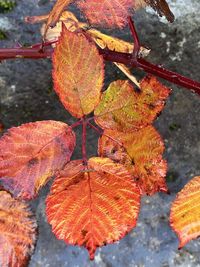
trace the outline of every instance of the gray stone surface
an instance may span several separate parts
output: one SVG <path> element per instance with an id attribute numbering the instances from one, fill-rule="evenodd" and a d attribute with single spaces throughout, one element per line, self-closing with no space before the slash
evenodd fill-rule
<path id="1" fill-rule="evenodd" d="M 97 250 L 96 257 L 93 262 L 89 262 L 86 250 L 78 247 L 66 246 L 64 242 L 56 240 L 45 218 L 45 200 L 50 184 L 42 191 L 39 198 L 31 203 L 33 210 L 36 214 L 39 227 L 39 236 L 35 252 L 30 262 L 29 267 L 91 267 L 95 266 L 104 267 L 143 267 L 168 267 L 177 266 L 196 267 L 200 266 L 200 240 L 193 241 L 181 250 L 177 251 L 178 241 L 176 236 L 169 227 L 168 217 L 171 203 L 175 197 L 176 193 L 194 176 L 200 174 L 200 98 L 186 89 L 164 82 L 172 88 L 173 92 L 164 110 L 156 122 L 155 125 L 164 138 L 166 147 L 165 157 L 168 162 L 168 185 L 172 195 L 157 194 L 152 197 L 143 197 L 141 211 L 137 227 L 121 241 L 113 245 L 109 245 Z M 3 62 L 0 66 L 0 119 L 7 128 L 31 121 L 51 119 L 64 121 L 70 124 L 73 120 L 61 105 L 52 89 L 51 72 L 51 62 L 47 60 L 12 60 Z M 152 51 L 148 59 L 189 77 L 200 81 L 200 67 L 199 63 L 200 55 L 200 7 L 199 0 L 171 0 L 170 3 L 177 18 L 174 24 L 169 24 L 155 16 L 149 9 L 138 12 L 135 16 L 136 26 L 143 44 L 147 45 Z M 7 31 L 8 39 L 0 42 L 0 47 L 12 47 L 15 43 L 30 44 L 40 41 L 39 25 L 25 25 L 22 18 L 26 15 L 33 15 L 46 13 L 51 7 L 53 3 L 49 1 L 25 0 L 18 0 L 16 9 L 5 15 L 0 15 L 0 28 Z M 112 80 L 125 77 L 111 64 L 107 64 L 107 74 L 105 82 L 106 86 Z M 88 155 L 95 155 L 97 136 L 92 133 L 88 138 Z M 126 29 L 120 32 L 112 33 L 130 40 L 129 31 Z M 80 146 L 78 145 L 73 158 L 81 158 Z M 80 134 L 77 130 L 78 139 L 80 142 Z M 141 72 L 137 71 L 137 75 L 141 77 Z"/>

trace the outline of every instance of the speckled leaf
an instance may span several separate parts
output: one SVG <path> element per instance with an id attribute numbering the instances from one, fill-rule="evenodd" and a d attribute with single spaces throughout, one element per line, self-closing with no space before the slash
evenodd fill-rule
<path id="1" fill-rule="evenodd" d="M 52 230 L 58 239 L 62 239 L 69 244 L 84 246 L 88 249 L 90 255 L 90 259 L 93 259 L 96 248 L 113 242 L 120 239 L 136 225 L 140 204 L 140 193 L 139 189 L 128 172 L 123 165 L 115 163 L 107 158 L 91 158 L 88 162 L 88 167 L 84 166 L 81 161 L 73 161 L 66 165 L 64 169 L 54 183 L 51 189 L 51 192 L 46 201 L 47 207 L 47 217 L 49 222 L 52 226 Z"/>
<path id="2" fill-rule="evenodd" d="M 167 192 L 167 186 L 165 180 L 167 166 L 166 162 L 162 157 L 164 149 L 164 144 L 161 137 L 158 133 L 153 126 L 148 126 L 138 131 L 128 133 L 124 133 L 110 130 L 105 130 L 103 136 L 99 140 L 99 144 L 98 149 L 99 155 L 104 157 L 108 157 L 115 161 L 124 165 L 129 171 L 133 176 L 135 180 L 142 190 L 144 194 L 151 195 L 155 193 L 160 191 Z"/>
<path id="3" fill-rule="evenodd" d="M 63 30 L 59 42 L 56 46 L 53 56 L 53 77 L 55 90 L 59 96 L 61 101 L 67 110 L 75 117 L 79 118 L 91 113 L 98 104 L 100 99 L 100 95 L 103 83 L 104 73 L 104 69 L 103 58 L 100 56 L 96 47 L 93 43 L 88 41 L 84 35 L 80 33 L 74 33 L 67 30 L 65 26 L 63 26 Z"/>
<path id="4" fill-rule="evenodd" d="M 167 19 L 172 23 L 174 19 L 174 14 L 171 12 L 167 3 L 165 0 L 111 0 L 113 1 L 107 0 L 78 0 L 78 5 L 81 10 L 85 15 L 89 21 L 93 25 L 100 25 L 106 27 L 117 27 L 122 28 L 127 25 L 128 21 L 128 16 L 132 16 L 133 12 L 142 7 L 149 5 L 157 11 L 160 16 L 165 15 Z"/>
<path id="5" fill-rule="evenodd" d="M 0 183 L 4 188 L 12 193 L 16 197 L 27 199 L 33 198 L 42 186 L 58 171 L 69 161 L 75 146 L 75 136 L 70 127 L 65 123 L 54 121 L 41 121 L 39 122 L 29 123 L 16 127 L 10 129 L 0 140 Z"/>
<path id="6" fill-rule="evenodd" d="M 10 194 L 4 191 L 0 191 L 0 267 L 23 267 L 27 266 L 29 258 L 33 251 L 36 238 L 36 222 L 31 213 L 27 205 L 24 203 L 14 199 L 10 195 Z"/>
<path id="7" fill-rule="evenodd" d="M 178 193 L 176 198 L 172 205 L 171 209 L 170 218 L 170 224 L 173 229 L 177 234 L 179 238 L 180 243 L 179 244 L 179 248 L 182 248 L 187 243 L 191 240 L 196 238 L 200 236 L 200 176 L 195 177 Z"/>
<path id="8" fill-rule="evenodd" d="M 128 22 L 128 21 L 127 17 L 131 15 L 133 11 L 133 0 L 111 0 L 113 1 L 107 0 L 83 0 L 78 2 L 78 5 L 81 10 L 85 15 L 89 21 L 92 25 L 100 25 L 106 27 L 116 27 L 123 28 Z"/>
<path id="9" fill-rule="evenodd" d="M 113 129 L 126 132 L 133 131 L 148 125 L 154 120 L 164 107 L 165 101 L 168 96 L 171 90 L 162 85 L 154 76 L 149 77 L 149 76 L 143 79 L 140 84 L 141 91 L 136 91 L 132 85 L 127 81 L 119 80 L 111 83 L 107 90 L 103 94 L 100 103 L 95 110 L 95 120 L 98 125 L 104 129 Z"/>

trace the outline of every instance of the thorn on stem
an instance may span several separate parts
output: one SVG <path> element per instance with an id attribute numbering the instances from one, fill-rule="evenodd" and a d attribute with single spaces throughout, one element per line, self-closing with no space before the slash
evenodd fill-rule
<path id="1" fill-rule="evenodd" d="M 133 21 L 131 17 L 129 15 L 128 19 L 129 25 L 132 35 L 134 43 L 134 46 L 132 56 L 132 60 L 135 62 L 137 62 L 137 59 L 139 56 L 140 49 L 141 47 L 138 35 Z"/>
<path id="2" fill-rule="evenodd" d="M 45 42 L 43 38 L 42 41 L 40 48 L 39 47 L 39 51 L 40 53 L 44 53 Z"/>

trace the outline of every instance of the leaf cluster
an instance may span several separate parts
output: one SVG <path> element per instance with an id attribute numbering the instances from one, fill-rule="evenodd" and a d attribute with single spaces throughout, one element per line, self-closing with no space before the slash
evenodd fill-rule
<path id="1" fill-rule="evenodd" d="M 146 76 L 139 82 L 130 74 L 130 69 L 121 64 L 116 64 L 127 76 L 131 80 L 118 80 L 111 82 L 108 88 L 104 91 L 104 81 L 105 75 L 103 58 L 96 46 L 122 52 L 134 52 L 134 46 L 127 42 L 106 35 L 84 23 L 79 22 L 71 12 L 65 12 L 61 15 L 64 7 L 73 1 L 67 0 L 58 0 L 50 14 L 45 16 L 32 18 L 32 22 L 47 20 L 47 25 L 42 29 L 46 39 L 50 41 L 61 36 L 55 46 L 52 60 L 53 64 L 53 70 L 52 74 L 55 91 L 66 110 L 78 120 L 71 125 L 58 121 L 40 121 L 28 123 L 9 129 L 0 139 L 0 183 L 1 187 L 0 216 L 0 243 L 4 244 L 0 257 L 0 266 L 26 266 L 27 260 L 32 252 L 36 237 L 36 225 L 35 220 L 24 201 L 32 199 L 38 195 L 40 189 L 53 177 L 54 181 L 46 201 L 46 210 L 47 218 L 56 237 L 63 240 L 68 244 L 83 246 L 89 251 L 90 259 L 94 259 L 96 248 L 111 243 L 122 238 L 135 227 L 140 209 L 142 195 L 152 195 L 158 192 L 169 192 L 165 179 L 167 167 L 167 162 L 163 157 L 164 143 L 161 137 L 153 125 L 154 121 L 161 112 L 169 95 L 171 90 L 162 84 L 153 76 Z M 151 5 L 161 15 L 165 15 L 169 21 L 173 21 L 173 16 L 165 0 L 160 1 L 143 0 L 139 1 L 121 0 L 107 1 L 86 0 L 78 1 L 78 5 L 92 25 L 102 25 L 110 27 L 124 27 L 132 11 L 142 6 Z M 172 206 L 170 218 L 171 226 L 178 235 L 180 240 L 180 247 L 184 246 L 188 241 L 200 235 L 200 212 L 199 205 L 200 177 L 195 177 L 178 195 Z M 99 135 L 97 156 L 87 159 L 86 136 L 88 128 L 93 128 Z M 70 161 L 73 152 L 76 145 L 76 136 L 73 129 L 82 125 L 82 159 Z M 147 49 L 141 48 L 140 53 L 149 54 Z M 47 28 L 53 26 L 59 21 L 54 31 Z"/>

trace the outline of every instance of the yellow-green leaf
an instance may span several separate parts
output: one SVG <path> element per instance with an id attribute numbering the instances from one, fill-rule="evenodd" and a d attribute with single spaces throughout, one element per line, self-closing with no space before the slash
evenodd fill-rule
<path id="1" fill-rule="evenodd" d="M 136 91 L 131 83 L 127 81 L 119 80 L 111 83 L 107 90 L 103 94 L 100 103 L 95 110 L 95 120 L 98 125 L 104 129 L 111 129 L 126 132 L 135 130 L 151 124 L 158 114 L 160 113 L 164 106 L 166 98 L 167 98 L 171 90 L 162 85 L 156 78 L 152 76 L 144 78 L 140 84 L 141 91 Z"/>

